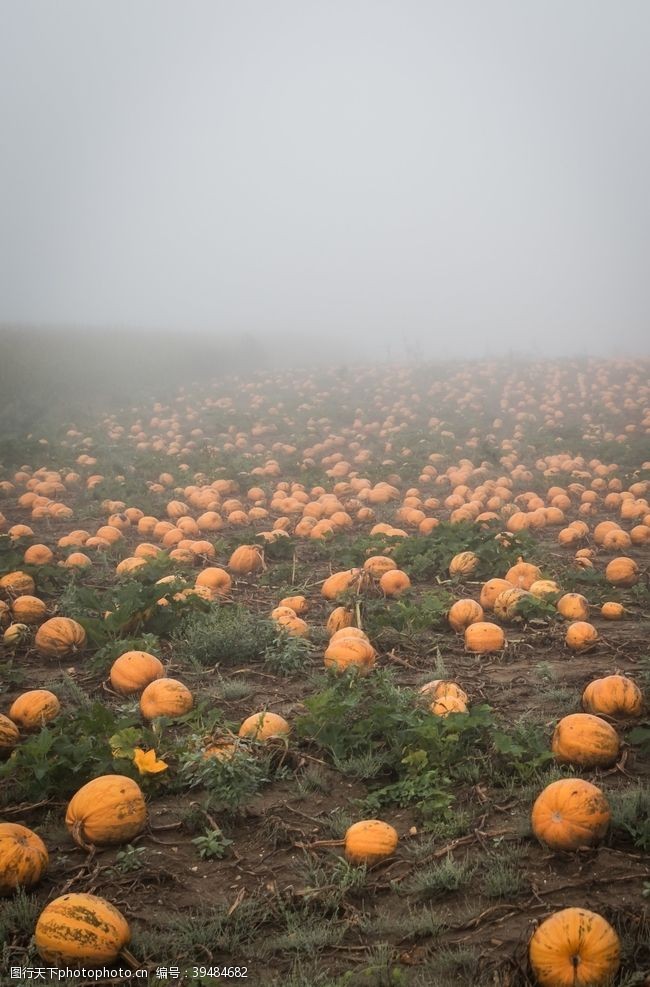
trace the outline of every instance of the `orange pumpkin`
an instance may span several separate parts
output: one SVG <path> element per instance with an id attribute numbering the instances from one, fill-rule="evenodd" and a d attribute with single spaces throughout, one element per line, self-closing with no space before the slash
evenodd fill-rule
<path id="1" fill-rule="evenodd" d="M 584 710 L 589 713 L 623 718 L 640 716 L 643 709 L 643 695 L 637 685 L 630 679 L 622 675 L 612 675 L 596 679 L 587 685 L 582 696 L 582 705 Z"/>
<path id="2" fill-rule="evenodd" d="M 457 683 L 447 680 L 433 680 L 423 685 L 419 690 L 419 695 L 425 699 L 430 700 L 436 700 L 445 697 L 457 698 L 467 705 L 469 701 L 467 694 Z"/>
<path id="3" fill-rule="evenodd" d="M 20 887 L 29 888 L 38 883 L 46 871 L 49 860 L 48 853 L 44 843 L 38 835 L 21 824 L 0 823 L 0 896 L 7 896 Z"/>
<path id="4" fill-rule="evenodd" d="M 511 585 L 524 590 L 529 590 L 531 585 L 536 581 L 542 578 L 541 570 L 536 566 L 521 560 L 507 571 L 505 578 Z"/>
<path id="5" fill-rule="evenodd" d="M 187 714 L 192 709 L 194 700 L 191 691 L 181 682 L 173 678 L 161 677 L 149 683 L 141 693 L 139 706 L 143 717 L 148 721 L 160 716 L 177 717 Z"/>
<path id="6" fill-rule="evenodd" d="M 70 656 L 85 646 L 86 642 L 86 634 L 84 628 L 76 621 L 70 618 L 62 617 L 54 617 L 44 622 L 39 628 L 35 637 L 35 647 L 43 657 L 62 658 Z"/>
<path id="7" fill-rule="evenodd" d="M 406 590 L 410 588 L 411 582 L 407 573 L 399 569 L 395 568 L 384 573 L 379 580 L 379 586 L 386 597 L 398 597 Z"/>
<path id="8" fill-rule="evenodd" d="M 600 915 L 583 908 L 566 908 L 551 915 L 536 930 L 529 943 L 529 958 L 534 975 L 540 987 L 603 987 L 611 982 L 620 965 L 620 940 L 611 925 Z"/>
<path id="9" fill-rule="evenodd" d="M 479 598 L 479 602 L 482 608 L 487 611 L 493 610 L 495 601 L 501 592 L 511 589 L 512 584 L 505 579 L 497 578 L 492 578 L 483 584 Z"/>
<path id="10" fill-rule="evenodd" d="M 359 821 L 347 829 L 344 840 L 344 851 L 346 859 L 353 865 L 371 865 L 390 856 L 394 853 L 398 843 L 398 833 L 391 825 L 379 820 L 372 819 Z"/>
<path id="11" fill-rule="evenodd" d="M 353 625 L 354 617 L 353 613 L 341 605 L 332 611 L 327 620 L 326 629 L 330 637 L 339 630 L 351 627 Z"/>
<path id="12" fill-rule="evenodd" d="M 615 763 L 619 755 L 620 741 L 618 735 L 611 725 L 599 717 L 586 713 L 575 713 L 563 717 L 556 726 L 552 740 L 551 748 L 556 760 L 560 763 L 567 763 L 581 767 L 608 767 Z"/>
<path id="13" fill-rule="evenodd" d="M 45 603 L 37 597 L 29 595 L 23 595 L 15 598 L 11 605 L 13 617 L 16 622 L 23 623 L 30 625 L 35 624 L 39 624 L 45 617 L 47 612 L 47 608 Z"/>
<path id="14" fill-rule="evenodd" d="M 587 600 L 583 595 L 576 593 L 566 593 L 557 602 L 556 607 L 557 611 L 566 619 L 574 621 L 586 621 L 589 615 L 589 604 Z"/>
<path id="15" fill-rule="evenodd" d="M 27 691 L 16 698 L 9 711 L 9 717 L 20 729 L 26 731 L 37 730 L 55 718 L 60 713 L 60 703 L 56 695 L 48 690 L 39 689 Z"/>
<path id="16" fill-rule="evenodd" d="M 465 551 L 458 554 L 453 557 L 449 565 L 449 576 L 464 576 L 471 575 L 478 567 L 480 560 L 478 556 L 473 552 L 469 551 Z"/>
<path id="17" fill-rule="evenodd" d="M 611 817 L 609 805 L 601 790 L 589 782 L 578 778 L 567 778 L 550 783 L 538 797 L 533 806 L 531 822 L 534 835 L 553 850 L 574 851 L 581 847 L 593 846 L 605 836 Z"/>
<path id="18" fill-rule="evenodd" d="M 225 596 L 229 594 L 232 587 L 232 580 L 228 572 L 218 567 L 207 567 L 198 574 L 195 581 L 195 585 L 209 588 L 213 594 L 220 596 Z"/>
<path id="19" fill-rule="evenodd" d="M 356 568 L 339 572 L 333 574 L 324 581 L 321 590 L 321 594 L 325 599 L 334 600 L 355 586 L 359 579 L 362 570 Z"/>
<path id="20" fill-rule="evenodd" d="M 493 623 L 485 621 L 479 621 L 470 625 L 465 629 L 464 635 L 465 649 L 475 653 L 489 653 L 502 650 L 506 644 L 505 634 L 501 627 Z"/>
<path id="21" fill-rule="evenodd" d="M 247 575 L 256 573 L 264 568 L 264 558 L 262 550 L 258 546 L 250 545 L 241 545 L 232 554 L 229 561 L 229 567 L 234 574 L 239 575 Z"/>
<path id="22" fill-rule="evenodd" d="M 55 555 L 48 546 L 41 544 L 35 544 L 26 549 L 23 559 L 26 564 L 39 565 L 47 565 L 51 563 Z"/>
<path id="23" fill-rule="evenodd" d="M 452 713 L 465 713 L 469 711 L 467 705 L 460 697 L 449 694 L 443 694 L 432 703 L 430 707 L 431 712 L 438 716 L 444 717 Z"/>
<path id="24" fill-rule="evenodd" d="M 21 571 L 14 571 L 5 575 L 0 578 L 0 590 L 10 597 L 16 597 L 22 595 L 33 595 L 35 590 L 35 584 L 33 578 L 28 574 Z"/>
<path id="25" fill-rule="evenodd" d="M 5 715 L 0 714 L 0 754 L 12 751 L 17 745 L 20 739 L 19 729 L 15 723 Z"/>
<path id="26" fill-rule="evenodd" d="M 499 593 L 494 602 L 494 612 L 497 617 L 502 620 L 507 621 L 513 620 L 517 615 L 520 602 L 526 598 L 530 599 L 530 594 L 525 590 L 521 588 L 511 586 L 509 589 Z"/>
<path id="27" fill-rule="evenodd" d="M 477 602 L 470 598 L 456 601 L 451 607 L 448 613 L 448 621 L 452 629 L 457 632 L 463 631 L 471 624 L 483 620 L 484 616 L 484 612 L 481 606 Z"/>
<path id="28" fill-rule="evenodd" d="M 597 630 L 591 623 L 583 621 L 574 621 L 568 626 L 565 637 L 565 642 L 568 648 L 575 652 L 584 652 L 593 648 L 598 643 L 598 634 Z"/>
<path id="29" fill-rule="evenodd" d="M 376 654 L 375 650 L 365 637 L 351 636 L 343 636 L 331 640 L 324 654 L 324 663 L 326 668 L 331 668 L 341 673 L 351 667 L 356 667 L 361 674 L 367 674 L 375 664 Z"/>
<path id="30" fill-rule="evenodd" d="M 130 695 L 141 691 L 153 681 L 163 678 L 164 670 L 162 663 L 158 658 L 147 652 L 135 650 L 123 653 L 114 661 L 110 671 L 110 681 L 114 690 L 122 695 Z"/>
<path id="31" fill-rule="evenodd" d="M 606 568 L 605 577 L 611 585 L 619 587 L 630 587 L 635 585 L 639 580 L 639 568 L 636 562 L 630 558 L 624 556 L 613 559 L 609 562 Z"/>
<path id="32" fill-rule="evenodd" d="M 398 568 L 394 560 L 387 556 L 378 555 L 369 557 L 364 563 L 363 569 L 373 577 L 379 578 L 387 572 Z"/>
<path id="33" fill-rule="evenodd" d="M 262 741 L 268 740 L 272 738 L 289 736 L 291 730 L 290 725 L 281 715 L 270 712 L 265 711 L 248 716 L 241 725 L 238 732 L 239 737 Z"/>
<path id="34" fill-rule="evenodd" d="M 121 954 L 130 959 L 124 950 L 130 940 L 130 929 L 122 913 L 105 899 L 87 893 L 70 893 L 57 898 L 47 904 L 39 916 L 34 933 L 34 941 L 39 954 L 46 963 L 61 967 L 69 964 L 88 967 L 109 964 L 116 960 Z"/>
<path id="35" fill-rule="evenodd" d="M 281 600 L 279 605 L 288 607 L 292 609 L 296 615 L 300 616 L 307 612 L 308 608 L 308 601 L 304 596 L 300 595 L 287 597 Z"/>
<path id="36" fill-rule="evenodd" d="M 612 601 L 606 601 L 601 608 L 601 615 L 604 619 L 611 620 L 619 620 L 623 618 L 625 613 L 625 609 L 622 604 Z"/>
<path id="37" fill-rule="evenodd" d="M 93 845 L 100 846 L 127 843 L 144 830 L 147 819 L 147 812 L 143 794 L 136 782 L 127 776 L 111 774 L 95 778 L 78 790 L 68 804 L 65 820 L 67 828 L 75 842 L 83 848 Z"/>

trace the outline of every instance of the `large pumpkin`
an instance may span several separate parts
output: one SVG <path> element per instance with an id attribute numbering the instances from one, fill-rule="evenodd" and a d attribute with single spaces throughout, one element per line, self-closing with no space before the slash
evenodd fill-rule
<path id="1" fill-rule="evenodd" d="M 86 642 L 86 634 L 84 628 L 76 621 L 70 618 L 62 617 L 54 617 L 44 622 L 39 628 L 35 637 L 35 647 L 43 657 L 62 658 L 70 656 L 85 646 Z"/>
<path id="2" fill-rule="evenodd" d="M 227 571 L 218 567 L 207 567 L 198 574 L 195 581 L 195 585 L 207 587 L 214 595 L 221 596 L 229 595 L 232 585 L 232 579 Z"/>
<path id="3" fill-rule="evenodd" d="M 16 597 L 24 594 L 33 595 L 35 590 L 35 584 L 33 578 L 28 574 L 21 571 L 14 571 L 5 575 L 0 578 L 0 590 L 4 591 L 9 597 Z"/>
<path id="4" fill-rule="evenodd" d="M 234 574 L 239 575 L 244 575 L 256 573 L 264 568 L 264 559 L 262 551 L 259 547 L 252 545 L 241 545 L 232 554 L 229 561 L 229 567 Z"/>
<path id="5" fill-rule="evenodd" d="M 609 562 L 606 568 L 605 577 L 612 586 L 628 587 L 634 586 L 639 581 L 639 568 L 637 564 L 633 559 L 624 556 L 613 559 Z"/>
<path id="6" fill-rule="evenodd" d="M 368 558 L 363 565 L 363 569 L 375 578 L 379 578 L 387 572 L 397 569 L 398 567 L 394 560 L 387 556 L 376 555 Z"/>
<path id="7" fill-rule="evenodd" d="M 449 567 L 449 572 L 450 576 L 464 576 L 472 574 L 478 567 L 480 560 L 478 556 L 473 552 L 469 551 L 465 551 L 454 556 L 450 562 Z"/>
<path id="8" fill-rule="evenodd" d="M 354 666 L 363 674 L 369 672 L 374 665 L 376 657 L 376 651 L 369 642 L 362 637 L 342 636 L 330 642 L 324 654 L 324 663 L 327 668 L 332 668 L 339 672 L 343 672 L 348 668 Z"/>
<path id="9" fill-rule="evenodd" d="M 457 632 L 463 631 L 471 624 L 483 620 L 484 616 L 483 608 L 477 602 L 470 598 L 455 601 L 450 608 L 448 615 L 448 621 L 452 629 Z"/>
<path id="10" fill-rule="evenodd" d="M 493 610 L 495 601 L 500 593 L 511 588 L 512 584 L 505 579 L 497 578 L 492 578 L 482 585 L 479 598 L 479 602 L 482 608 L 487 611 Z"/>
<path id="11" fill-rule="evenodd" d="M 564 618 L 573 621 L 586 621 L 589 615 L 589 604 L 586 598 L 582 595 L 578 593 L 566 593 L 556 602 L 556 609 Z"/>
<path id="12" fill-rule="evenodd" d="M 328 600 L 334 600 L 352 588 L 358 581 L 362 570 L 356 568 L 339 572 L 333 574 L 324 581 L 321 590 L 321 595 Z"/>
<path id="13" fill-rule="evenodd" d="M 541 570 L 536 566 L 521 560 L 507 571 L 505 579 L 515 587 L 520 588 L 525 590 L 529 590 L 531 585 L 536 581 L 542 578 Z"/>
<path id="14" fill-rule="evenodd" d="M 580 847 L 593 846 L 603 838 L 607 831 L 611 815 L 609 805 L 601 790 L 589 782 L 578 778 L 567 778 L 551 783 L 541 792 L 533 806 L 531 822 L 534 835 L 553 850 L 574 851 Z"/>
<path id="15" fill-rule="evenodd" d="M 189 689 L 182 683 L 176 679 L 163 677 L 155 680 L 145 687 L 140 698 L 140 710 L 145 719 L 150 720 L 160 716 L 177 717 L 189 713 L 193 706 L 193 696 Z"/>
<path id="16" fill-rule="evenodd" d="M 465 647 L 468 651 L 476 653 L 489 653 L 501 650 L 505 647 L 506 641 L 503 629 L 494 623 L 485 621 L 479 621 L 466 627 L 464 634 Z"/>
<path id="17" fill-rule="evenodd" d="M 161 661 L 152 654 L 142 651 L 129 651 L 122 654 L 114 661 L 110 671 L 110 681 L 114 690 L 122 695 L 130 695 L 141 691 L 153 681 L 163 678 L 164 674 L 164 669 Z"/>
<path id="18" fill-rule="evenodd" d="M 372 819 L 359 821 L 348 828 L 344 840 L 344 850 L 346 859 L 353 864 L 372 864 L 393 854 L 398 844 L 398 833 L 391 825 L 379 820 Z"/>
<path id="19" fill-rule="evenodd" d="M 45 962 L 61 967 L 70 964 L 93 966 L 111 963 L 122 953 L 130 940 L 130 931 L 128 923 L 120 911 L 103 898 L 91 894 L 79 893 L 70 893 L 54 899 L 42 911 L 37 922 L 34 935 L 35 946 Z"/>
<path id="20" fill-rule="evenodd" d="M 39 624 L 45 617 L 47 612 L 47 608 L 45 603 L 37 597 L 29 595 L 22 595 L 13 600 L 11 607 L 13 618 L 16 622 L 28 624 Z"/>
<path id="21" fill-rule="evenodd" d="M 147 812 L 143 794 L 137 783 L 127 776 L 112 774 L 93 779 L 76 792 L 68 804 L 65 821 L 67 827 L 76 843 L 84 848 L 90 845 L 106 845 L 127 843 L 144 830 L 147 819 Z"/>
<path id="22" fill-rule="evenodd" d="M 9 895 L 19 887 L 29 888 L 39 882 L 48 866 L 48 853 L 44 843 L 38 835 L 22 825 L 5 822 L 0 824 L 0 896 Z"/>
<path id="23" fill-rule="evenodd" d="M 56 695 L 48 690 L 39 689 L 26 692 L 17 697 L 10 709 L 9 714 L 11 720 L 21 729 L 25 731 L 37 730 L 56 717 L 60 711 L 60 703 Z"/>
<path id="24" fill-rule="evenodd" d="M 289 723 L 279 714 L 264 711 L 259 713 L 253 714 L 244 720 L 239 729 L 238 733 L 239 737 L 262 741 L 276 737 L 288 736 L 291 730 Z"/>
<path id="25" fill-rule="evenodd" d="M 517 616 L 519 603 L 524 599 L 530 599 L 530 594 L 522 588 L 512 587 L 498 594 L 494 602 L 493 610 L 495 614 L 499 619 L 507 621 L 511 620 Z"/>
<path id="26" fill-rule="evenodd" d="M 584 652 L 589 650 L 597 644 L 599 638 L 597 629 L 591 623 L 584 621 L 574 621 L 568 626 L 565 637 L 565 642 L 568 648 L 575 652 Z"/>
<path id="27" fill-rule="evenodd" d="M 411 587 L 411 582 L 407 573 L 402 570 L 396 568 L 384 573 L 380 578 L 379 583 L 379 587 L 386 597 L 399 597 L 403 592 Z"/>
<path id="28" fill-rule="evenodd" d="M 575 713 L 563 717 L 556 726 L 552 740 L 552 750 L 558 763 L 567 763 L 585 768 L 598 767 L 609 767 L 617 760 L 620 744 L 618 735 L 611 725 L 599 717 L 586 713 Z"/>
<path id="29" fill-rule="evenodd" d="M 567 908 L 553 914 L 538 927 L 529 942 L 529 957 L 531 966 L 537 981 L 543 987 L 603 987 L 610 982 L 620 966 L 620 942 L 616 933 L 609 923 L 600 915 L 583 908 Z"/>
<path id="30" fill-rule="evenodd" d="M 602 714 L 614 717 L 635 717 L 641 714 L 643 707 L 643 695 L 637 685 L 630 679 L 622 675 L 611 675 L 602 678 L 596 679 L 589 683 L 583 692 L 582 701 L 583 708 L 586 712 L 598 715 Z"/>

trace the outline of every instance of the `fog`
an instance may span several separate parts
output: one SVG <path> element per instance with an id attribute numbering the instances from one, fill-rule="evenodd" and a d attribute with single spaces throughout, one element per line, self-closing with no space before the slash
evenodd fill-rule
<path id="1" fill-rule="evenodd" d="M 650 277 L 649 4 L 644 0 L 444 0 L 235 0 L 108 0 L 4 0 L 0 5 L 1 154 L 0 159 L 0 323 L 6 327 L 75 327 L 89 333 L 132 329 L 244 341 L 271 354 L 277 346 L 288 360 L 370 358 L 583 354 L 626 355 L 649 351 Z"/>

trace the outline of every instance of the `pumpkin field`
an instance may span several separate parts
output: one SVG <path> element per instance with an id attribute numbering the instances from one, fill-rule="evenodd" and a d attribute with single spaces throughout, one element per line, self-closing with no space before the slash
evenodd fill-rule
<path id="1" fill-rule="evenodd" d="M 133 391 L 126 399 L 53 410 L 0 436 L 0 985 L 27 984 L 38 967 L 46 984 L 233 984 L 275 987 L 630 987 L 650 982 L 650 360 L 504 360 L 447 363 L 340 365 L 315 370 L 263 369 Z"/>

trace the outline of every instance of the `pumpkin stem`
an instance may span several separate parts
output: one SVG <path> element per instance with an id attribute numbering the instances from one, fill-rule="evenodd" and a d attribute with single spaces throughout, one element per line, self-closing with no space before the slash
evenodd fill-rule
<path id="1" fill-rule="evenodd" d="M 74 841 L 80 847 L 90 854 L 94 853 L 95 849 L 95 845 L 86 843 L 83 834 L 83 824 L 82 820 L 77 820 L 72 828 L 71 834 Z"/>
<path id="2" fill-rule="evenodd" d="M 133 955 L 127 948 L 123 948 L 118 955 L 127 962 L 133 969 L 139 970 L 144 968 L 142 965 Z"/>
<path id="3" fill-rule="evenodd" d="M 295 845 L 305 849 L 309 850 L 314 848 L 323 847 L 342 846 L 346 842 L 342 839 L 337 840 L 322 840 L 313 842 L 308 844 L 298 843 Z"/>

